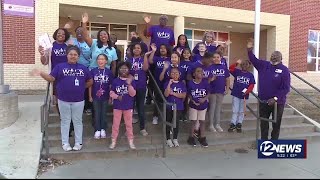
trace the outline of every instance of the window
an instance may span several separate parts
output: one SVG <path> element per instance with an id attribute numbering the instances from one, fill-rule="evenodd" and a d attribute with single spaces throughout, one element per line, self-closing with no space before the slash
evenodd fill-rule
<path id="1" fill-rule="evenodd" d="M 320 53 L 319 48 L 320 50 L 319 42 L 320 44 L 319 37 L 320 31 L 314 30 L 309 30 L 308 41 L 307 58 L 307 70 L 310 71 L 320 71 L 319 64 L 320 57 Z"/>

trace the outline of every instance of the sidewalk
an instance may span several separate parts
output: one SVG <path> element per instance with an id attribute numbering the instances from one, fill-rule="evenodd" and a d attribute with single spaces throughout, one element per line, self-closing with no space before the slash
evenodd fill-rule
<path id="1" fill-rule="evenodd" d="M 43 95 L 31 95 L 33 96 L 25 95 L 19 95 L 19 118 L 14 124 L 9 127 L 0 130 L 0 173 L 4 175 L 7 178 L 30 178 L 34 179 L 37 174 L 38 164 L 40 156 L 40 152 L 41 142 L 42 136 L 40 126 L 40 107 L 43 103 L 44 97 Z"/>
<path id="2" fill-rule="evenodd" d="M 320 159 L 319 152 L 320 142 L 312 144 L 308 144 L 307 151 L 307 159 L 289 160 L 281 160 L 277 159 L 273 160 L 269 160 L 257 159 L 257 151 L 251 150 L 247 153 L 237 153 L 233 151 L 223 151 L 212 153 L 193 154 L 169 156 L 165 159 L 161 158 L 128 158 L 101 160 L 84 160 L 72 162 L 72 165 L 61 166 L 45 173 L 39 177 L 40 179 L 53 178 L 107 178 L 125 178 L 136 179 L 140 178 L 144 179 L 149 178 L 233 178 L 255 178 L 259 179 L 266 178 L 320 178 L 320 170 L 319 163 Z"/>

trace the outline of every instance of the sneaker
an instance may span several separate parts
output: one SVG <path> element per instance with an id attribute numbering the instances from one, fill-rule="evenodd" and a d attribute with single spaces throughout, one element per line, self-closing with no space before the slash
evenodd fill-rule
<path id="1" fill-rule="evenodd" d="M 82 149 L 82 144 L 76 143 L 75 143 L 75 147 L 74 145 L 73 150 L 78 151 Z"/>
<path id="2" fill-rule="evenodd" d="M 72 149 L 70 145 L 71 144 L 63 144 L 62 147 L 64 151 L 71 151 Z"/>
<path id="3" fill-rule="evenodd" d="M 217 125 L 216 125 L 215 129 L 219 132 L 223 132 L 223 130 L 219 124 Z"/>
<path id="4" fill-rule="evenodd" d="M 167 144 L 171 149 L 174 145 L 171 139 L 169 139 L 167 140 Z"/>
<path id="5" fill-rule="evenodd" d="M 210 124 L 209 130 L 212 132 L 217 132 L 217 131 L 212 124 L 211 126 Z"/>
<path id="6" fill-rule="evenodd" d="M 110 149 L 114 149 L 116 146 L 116 140 L 114 139 L 110 140 L 112 141 L 109 147 Z"/>
<path id="7" fill-rule="evenodd" d="M 173 139 L 173 141 L 172 141 L 175 147 L 179 147 L 179 144 L 177 139 Z"/>
<path id="8" fill-rule="evenodd" d="M 208 144 L 206 140 L 206 137 L 201 137 L 200 139 L 199 137 L 199 142 L 202 146 L 203 147 L 208 147 Z"/>
<path id="9" fill-rule="evenodd" d="M 139 121 L 138 120 L 137 118 L 133 118 L 132 121 L 133 124 L 135 124 Z"/>
<path id="10" fill-rule="evenodd" d="M 136 148 L 133 142 L 133 139 L 129 140 L 129 145 L 130 149 L 136 149 Z"/>
<path id="11" fill-rule="evenodd" d="M 140 130 L 140 132 L 142 135 L 143 136 L 147 136 L 148 134 L 146 130 L 144 129 L 142 130 Z"/>
<path id="12" fill-rule="evenodd" d="M 158 117 L 154 116 L 153 119 L 153 120 L 152 124 L 157 125 L 158 123 Z"/>
<path id="13" fill-rule="evenodd" d="M 194 137 L 189 137 L 187 141 L 188 144 L 192 146 L 196 147 L 196 142 Z"/>
<path id="14" fill-rule="evenodd" d="M 236 128 L 237 132 L 240 133 L 242 132 L 242 124 L 241 123 L 237 123 Z"/>
<path id="15" fill-rule="evenodd" d="M 94 135 L 94 139 L 100 139 L 101 133 L 100 131 L 96 131 Z"/>
<path id="16" fill-rule="evenodd" d="M 232 123 L 231 123 L 229 128 L 228 131 L 228 132 L 232 132 L 236 130 L 236 126 Z"/>
<path id="17" fill-rule="evenodd" d="M 100 137 L 102 138 L 106 138 L 106 131 L 103 129 L 101 129 L 101 136 Z"/>
<path id="18" fill-rule="evenodd" d="M 92 110 L 91 109 L 87 109 L 86 112 L 87 115 L 91 115 L 92 114 Z"/>

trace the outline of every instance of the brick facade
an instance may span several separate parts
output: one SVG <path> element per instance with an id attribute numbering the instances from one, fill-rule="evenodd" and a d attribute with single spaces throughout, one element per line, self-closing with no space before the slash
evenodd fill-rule
<path id="1" fill-rule="evenodd" d="M 289 66 L 290 70 L 298 72 L 303 72 L 307 71 L 307 43 L 308 33 L 309 29 L 320 30 L 320 16 L 317 15 L 318 11 L 320 8 L 320 4 L 318 0 L 310 0 L 306 1 L 298 0 L 283 0 L 279 1 L 269 0 L 262 0 L 261 3 L 261 11 L 263 12 L 290 15 L 291 17 L 290 37 Z M 241 0 L 243 1 L 235 0 L 177 0 L 175 1 L 190 3 L 231 8 L 254 11 L 255 5 L 255 0 Z"/>

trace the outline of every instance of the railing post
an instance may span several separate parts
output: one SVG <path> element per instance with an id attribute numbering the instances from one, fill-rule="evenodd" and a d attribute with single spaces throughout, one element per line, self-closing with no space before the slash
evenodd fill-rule
<path id="1" fill-rule="evenodd" d="M 49 105 L 47 104 L 45 107 L 45 119 L 44 117 L 45 121 L 45 145 L 46 149 L 45 147 L 46 153 L 46 158 L 50 157 L 49 156 L 49 150 L 48 135 L 48 124 L 49 114 L 49 110 L 48 106 L 49 106 L 51 105 L 49 103 Z"/>
<path id="2" fill-rule="evenodd" d="M 258 99 L 257 102 L 258 100 L 257 105 L 257 115 L 258 119 L 257 117 L 256 130 L 256 137 L 255 146 L 257 147 L 258 142 L 257 142 L 259 138 L 260 128 L 260 111 L 259 113 L 260 109 L 260 103 Z"/>
<path id="3" fill-rule="evenodd" d="M 276 124 L 277 122 L 277 100 L 274 104 L 274 120 Z"/>
<path id="4" fill-rule="evenodd" d="M 177 110 L 175 109 L 177 109 L 176 104 L 175 102 L 173 105 L 174 110 L 173 111 L 173 128 L 176 128 L 176 123 L 177 117 L 176 119 L 177 114 Z"/>
<path id="5" fill-rule="evenodd" d="M 163 102 L 163 119 L 162 117 L 163 125 L 163 158 L 167 157 L 166 156 L 166 104 L 167 103 Z"/>

